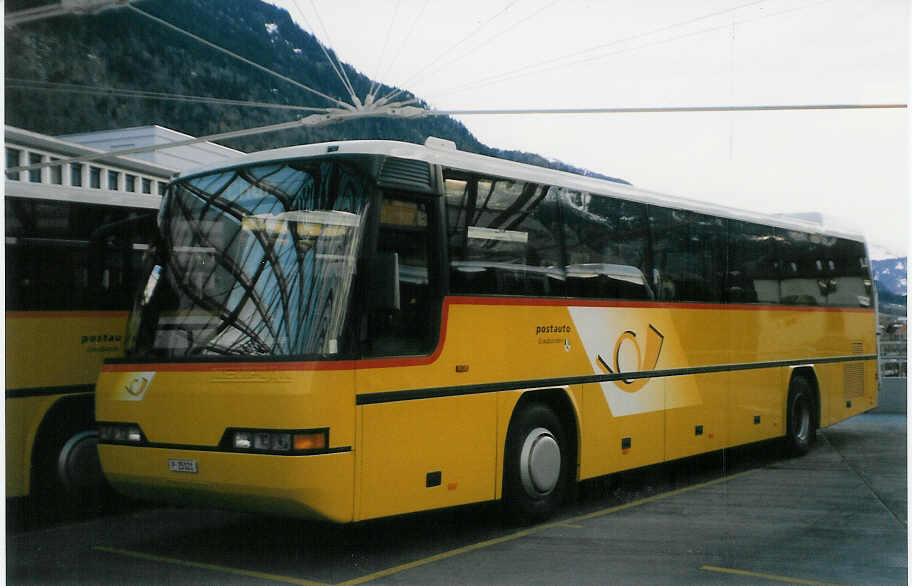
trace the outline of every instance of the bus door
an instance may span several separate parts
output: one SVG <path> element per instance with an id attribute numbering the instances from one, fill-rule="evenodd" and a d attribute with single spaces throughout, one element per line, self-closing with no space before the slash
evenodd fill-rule
<path id="1" fill-rule="evenodd" d="M 378 229 L 373 243 L 368 242 L 367 280 L 374 284 L 398 280 L 397 299 L 381 286 L 368 287 L 367 294 L 383 298 L 368 299 L 362 338 L 362 360 L 356 374 L 361 436 L 359 442 L 360 502 L 356 503 L 356 518 L 363 519 L 399 513 L 405 509 L 422 510 L 494 499 L 494 476 L 492 472 L 496 429 L 495 394 L 475 394 L 455 396 L 423 396 L 430 389 L 453 385 L 451 369 L 446 369 L 436 352 L 440 330 L 442 296 L 440 267 L 443 247 L 440 238 L 438 201 L 432 198 L 386 192 L 380 205 Z M 386 392 L 395 393 L 388 399 L 382 395 Z M 388 276 L 395 269 L 395 278 Z"/>

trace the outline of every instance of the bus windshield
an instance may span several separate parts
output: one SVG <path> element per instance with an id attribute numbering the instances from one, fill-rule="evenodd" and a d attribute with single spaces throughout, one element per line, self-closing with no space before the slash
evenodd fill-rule
<path id="1" fill-rule="evenodd" d="M 163 202 L 159 218 L 160 237 L 150 262 L 148 276 L 137 297 L 127 336 L 128 352 L 132 358 L 159 359 L 208 356 L 265 357 L 338 354 L 343 331 L 371 184 L 355 163 L 337 160 L 292 161 L 231 169 L 183 179 L 174 184 Z"/>

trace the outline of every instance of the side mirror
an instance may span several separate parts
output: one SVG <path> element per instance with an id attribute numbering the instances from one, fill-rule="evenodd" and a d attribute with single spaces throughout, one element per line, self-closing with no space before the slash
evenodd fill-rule
<path id="1" fill-rule="evenodd" d="M 368 285 L 368 308 L 372 311 L 398 311 L 400 307 L 400 291 L 398 253 L 382 253 L 368 259 L 367 272 L 369 276 Z"/>

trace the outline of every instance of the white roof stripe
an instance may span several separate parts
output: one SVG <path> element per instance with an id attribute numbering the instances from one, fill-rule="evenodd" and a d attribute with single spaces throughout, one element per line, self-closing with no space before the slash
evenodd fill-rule
<path id="1" fill-rule="evenodd" d="M 637 188 L 629 185 L 462 151 L 450 148 L 433 148 L 412 143 L 380 140 L 360 140 L 321 143 L 288 147 L 249 154 L 217 164 L 200 167 L 180 174 L 179 179 L 223 169 L 294 158 L 304 158 L 328 155 L 358 154 L 387 156 L 424 161 L 432 164 L 490 175 L 552 185 L 659 206 L 687 210 L 710 215 L 818 234 L 824 234 L 864 241 L 863 235 L 838 229 L 827 229 L 824 225 L 799 219 L 744 210 Z M 328 147 L 337 149 L 330 153 Z"/>

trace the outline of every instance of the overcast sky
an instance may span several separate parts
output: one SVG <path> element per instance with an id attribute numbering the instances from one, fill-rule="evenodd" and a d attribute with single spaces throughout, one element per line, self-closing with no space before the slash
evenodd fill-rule
<path id="1" fill-rule="evenodd" d="M 303 19 L 293 0 L 274 0 L 344 60 L 372 78 L 410 90 L 438 109 L 477 109 L 906 103 L 908 90 L 910 20 L 907 0 L 483 0 L 386 0 L 368 3 L 355 0 L 297 0 Z M 528 151 L 630 181 L 638 187 L 764 212 L 821 212 L 867 235 L 870 242 L 901 256 L 908 254 L 909 118 L 907 110 L 854 110 L 842 111 L 459 116 L 460 120 L 483 142 L 493 147 Z"/>

